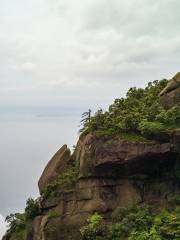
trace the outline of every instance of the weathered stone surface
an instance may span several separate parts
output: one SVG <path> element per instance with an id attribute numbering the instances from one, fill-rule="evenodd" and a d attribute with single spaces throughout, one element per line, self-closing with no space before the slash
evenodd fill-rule
<path id="1" fill-rule="evenodd" d="M 44 240 L 81 240 L 79 228 L 86 222 L 82 222 L 81 217 L 83 215 L 79 215 L 77 216 L 71 217 L 63 219 L 64 218 L 53 218 L 49 219 L 47 224 L 44 230 L 44 236 L 45 236 Z"/>
<path id="2" fill-rule="evenodd" d="M 45 226 L 47 223 L 48 217 L 46 216 L 39 216 L 35 218 L 33 222 L 33 239 L 31 240 L 45 240 L 44 234 L 44 230 Z"/>
<path id="3" fill-rule="evenodd" d="M 39 180 L 38 184 L 40 193 L 42 193 L 43 189 L 47 186 L 46 185 L 54 181 L 64 170 L 66 166 L 70 159 L 70 151 L 67 147 L 67 145 L 63 145 L 52 158 L 48 163 L 43 172 Z"/>
<path id="4" fill-rule="evenodd" d="M 41 197 L 40 202 L 40 207 L 44 209 L 47 209 L 52 208 L 57 206 L 60 200 L 60 197 L 49 197 L 47 198 Z"/>
<path id="5" fill-rule="evenodd" d="M 80 139 L 79 145 L 80 149 L 77 155 L 77 158 L 80 162 L 80 177 L 97 176 L 118 176 L 120 177 L 124 175 L 129 174 L 128 167 L 129 165 L 129 169 L 132 169 L 131 165 L 132 166 L 139 162 L 139 166 L 134 166 L 137 168 L 132 171 L 137 171 L 142 169 L 142 161 L 144 166 L 152 159 L 158 158 L 167 158 L 169 153 L 171 153 L 171 143 L 131 143 L 125 140 L 118 138 L 114 139 L 98 137 L 90 135 L 87 135 L 84 139 L 84 144 L 82 144 Z"/>
<path id="6" fill-rule="evenodd" d="M 160 100 L 162 104 L 165 109 L 168 109 L 177 104 L 180 104 L 180 72 L 178 72 L 169 82 L 165 88 L 161 91 L 160 96 Z"/>

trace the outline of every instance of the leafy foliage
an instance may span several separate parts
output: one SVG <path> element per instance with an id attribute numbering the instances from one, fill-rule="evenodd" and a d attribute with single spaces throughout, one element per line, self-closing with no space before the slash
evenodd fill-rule
<path id="1" fill-rule="evenodd" d="M 81 229 L 82 239 L 85 240 L 126 240 L 124 239 L 133 240 L 180 240 L 180 209 L 177 208 L 176 210 L 171 212 L 167 210 L 162 210 L 161 212 L 154 214 L 151 209 L 148 205 L 136 206 L 138 205 L 134 205 L 126 208 L 117 208 L 112 216 L 113 223 L 108 225 L 103 224 L 103 220 L 101 216 L 96 214 L 91 217 L 88 221 L 88 225 Z M 92 223 L 92 219 L 98 219 L 95 224 Z"/>
<path id="2" fill-rule="evenodd" d="M 167 110 L 163 110 L 156 116 L 156 120 L 157 120 L 164 124 L 171 125 L 178 125 L 180 121 L 180 110 L 179 106 L 173 106 L 171 109 Z"/>
<path id="3" fill-rule="evenodd" d="M 155 133 L 161 132 L 160 131 L 165 129 L 165 127 L 162 123 L 158 122 L 150 122 L 145 119 L 146 120 L 142 120 L 139 124 L 139 129 L 141 132 L 141 133 L 145 135 Z"/>
<path id="4" fill-rule="evenodd" d="M 56 196 L 59 192 L 72 190 L 75 186 L 78 179 L 79 171 L 79 163 L 77 162 L 70 165 L 68 165 L 64 171 L 54 182 L 47 185 L 44 190 L 43 193 L 45 197 Z"/>
<path id="5" fill-rule="evenodd" d="M 95 213 L 95 214 L 91 216 L 87 219 L 88 225 L 84 227 L 79 231 L 81 231 L 82 239 L 83 240 L 105 240 L 107 236 L 108 232 L 107 226 L 104 223 L 103 225 L 103 220 L 102 216 L 97 213 Z"/>
<path id="6" fill-rule="evenodd" d="M 118 208 L 113 214 L 114 225 L 112 226 L 111 233 L 113 235 L 118 235 L 124 238 L 130 237 L 131 233 L 149 231 L 149 226 L 151 226 L 153 219 L 152 220 L 152 215 L 150 209 L 147 205 L 139 206 L 135 205 L 128 208 Z M 131 238 L 134 239 L 136 238 Z"/>
<path id="7" fill-rule="evenodd" d="M 31 198 L 29 198 L 26 202 L 25 215 L 27 220 L 32 220 L 34 217 L 38 215 L 40 211 L 39 208 L 38 200 L 35 200 Z"/>
<path id="8" fill-rule="evenodd" d="M 6 217 L 6 221 L 8 224 L 8 232 L 12 233 L 12 239 L 19 240 L 25 240 L 30 225 L 31 225 L 30 223 L 33 218 L 39 214 L 39 210 L 38 201 L 31 198 L 29 198 L 26 203 L 26 207 L 24 213 L 20 213 L 10 214 L 10 215 Z"/>
<path id="9" fill-rule="evenodd" d="M 148 85 L 145 89 L 139 88 L 134 87 L 129 89 L 125 98 L 116 99 L 113 104 L 109 107 L 108 111 L 103 112 L 102 108 L 96 112 L 94 116 L 90 117 L 88 124 L 86 123 L 81 130 L 85 134 L 89 132 L 93 132 L 98 134 L 111 136 L 114 135 L 121 134 L 125 132 L 133 132 L 145 135 L 158 132 L 165 129 L 179 127 L 180 125 L 180 106 L 175 106 L 168 110 L 163 109 L 160 103 L 159 98 L 159 94 L 163 88 L 167 85 L 168 80 L 164 79 L 159 81 L 158 80 L 148 83 Z"/>
<path id="10" fill-rule="evenodd" d="M 7 219 L 5 219 L 8 224 L 10 230 L 13 231 L 20 232 L 20 231 L 25 229 L 26 221 L 25 213 L 17 213 L 13 214 L 10 214 L 10 215 L 5 218 Z"/>

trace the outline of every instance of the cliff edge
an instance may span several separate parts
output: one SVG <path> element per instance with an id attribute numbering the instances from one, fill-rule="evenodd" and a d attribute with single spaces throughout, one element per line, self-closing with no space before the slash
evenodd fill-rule
<path id="1" fill-rule="evenodd" d="M 166 129 L 162 128 L 146 133 L 142 127 L 134 131 L 128 130 L 126 125 L 126 131 L 121 131 L 116 134 L 102 134 L 102 130 L 91 132 L 86 129 L 80 137 L 73 153 L 72 154 L 65 144 L 60 149 L 48 163 L 39 180 L 39 184 L 40 197 L 37 201 L 38 205 L 38 212 L 28 222 L 28 226 L 23 236 L 25 240 L 81 240 L 80 228 L 85 225 L 88 217 L 97 212 L 102 215 L 105 223 L 112 222 L 112 212 L 119 207 L 125 207 L 131 204 L 136 204 L 140 205 L 144 203 L 151 205 L 157 210 L 166 208 L 173 209 L 177 207 L 178 203 L 174 200 L 174 196 L 180 194 L 180 178 L 179 174 L 180 170 L 180 129 L 176 127 Z M 169 109 L 179 103 L 180 86 L 178 73 L 159 94 L 163 106 Z M 20 240 L 11 228 L 4 237 L 3 240 Z M 143 129 L 141 137 L 139 131 Z M 131 89 L 131 95 L 135 93 Z M 133 123 L 137 120 L 134 118 Z M 138 94 L 142 91 L 138 90 Z M 92 117 L 92 124 L 94 120 Z"/>

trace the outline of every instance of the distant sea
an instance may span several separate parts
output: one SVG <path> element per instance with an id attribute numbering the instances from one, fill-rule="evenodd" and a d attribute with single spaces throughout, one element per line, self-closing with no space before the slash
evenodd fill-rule
<path id="1" fill-rule="evenodd" d="M 78 127 L 80 120 L 82 111 L 75 109 L 68 109 L 48 108 L 50 109 L 42 108 L 25 108 L 21 109 L 17 108 L 0 108 L 0 213 L 4 216 L 10 213 L 22 211 L 25 206 L 26 198 L 31 197 L 35 198 L 39 195 L 37 185 L 38 179 L 47 163 L 56 151 L 65 143 L 71 148 L 76 142 L 78 138 Z"/>

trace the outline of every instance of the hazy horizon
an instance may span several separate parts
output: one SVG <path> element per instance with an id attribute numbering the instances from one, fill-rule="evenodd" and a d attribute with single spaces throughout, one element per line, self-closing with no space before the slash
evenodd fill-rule
<path id="1" fill-rule="evenodd" d="M 0 229 L 3 233 L 5 226 L 2 218 L 11 213 L 22 212 L 25 206 L 26 200 L 30 197 L 36 198 L 39 196 L 38 185 L 37 186 L 38 180 L 44 168 L 49 160 L 62 145 L 66 143 L 72 150 L 72 147 L 75 143 L 77 139 L 78 125 L 79 115 L 69 116 L 43 116 L 39 117 L 35 116 L 30 117 L 26 115 L 24 116 L 16 114 L 15 118 L 14 116 L 0 118 L 0 130 L 1 134 L 0 145 L 0 162 L 1 176 L 0 187 L 1 191 L 0 208 Z M 0 232 L 1 237 L 1 231 Z"/>

